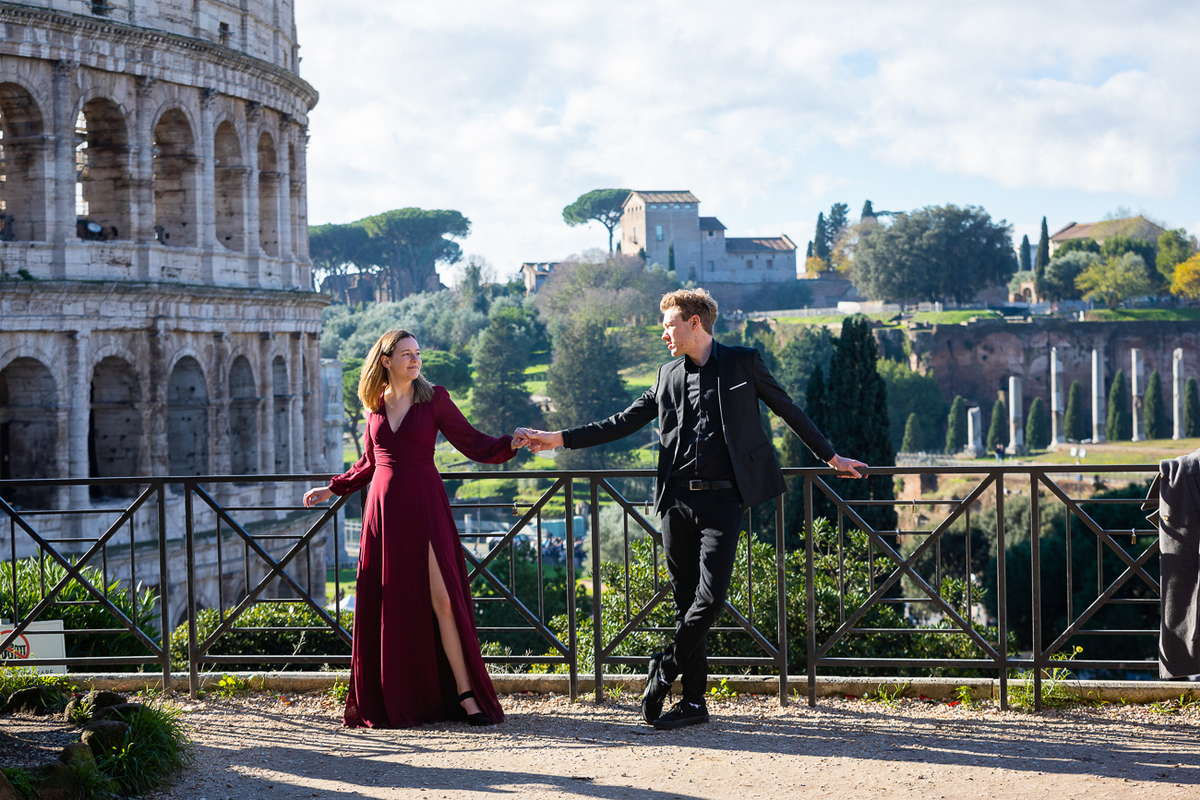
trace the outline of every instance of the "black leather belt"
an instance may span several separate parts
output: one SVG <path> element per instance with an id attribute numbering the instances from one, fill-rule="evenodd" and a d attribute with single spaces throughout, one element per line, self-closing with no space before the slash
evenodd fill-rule
<path id="1" fill-rule="evenodd" d="M 736 486 L 733 481 L 723 480 L 708 481 L 700 480 L 686 480 L 686 488 L 692 491 L 697 491 L 727 489 L 732 489 Z"/>

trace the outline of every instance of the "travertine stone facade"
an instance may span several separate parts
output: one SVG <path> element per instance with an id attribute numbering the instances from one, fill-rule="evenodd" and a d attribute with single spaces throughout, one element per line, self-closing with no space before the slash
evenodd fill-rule
<path id="1" fill-rule="evenodd" d="M 307 249 L 306 174 L 307 115 L 318 97 L 300 76 L 291 0 L 243 0 L 235 4 L 206 0 L 44 0 L 0 5 L 0 477 L 94 477 L 141 475 L 258 474 L 330 471 L 318 336 L 325 299 L 314 291 Z M 6 498 L 20 506 L 96 507 L 132 490 L 79 487 L 70 491 L 27 489 Z M 248 505 L 298 500 L 297 485 L 225 484 L 212 490 L 221 502 Z M 72 535 L 93 535 L 107 520 L 82 517 L 75 523 L 44 520 Z M 241 522 L 278 520 L 282 512 L 238 513 Z M 139 539 L 155 535 L 155 521 L 144 514 L 136 524 Z"/>

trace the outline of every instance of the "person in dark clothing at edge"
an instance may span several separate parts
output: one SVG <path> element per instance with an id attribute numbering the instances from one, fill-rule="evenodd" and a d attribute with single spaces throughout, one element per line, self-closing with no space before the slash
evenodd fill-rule
<path id="1" fill-rule="evenodd" d="M 676 609 L 676 626 L 673 639 L 662 652 L 652 655 L 640 708 L 646 722 L 660 729 L 671 729 L 709 721 L 704 697 L 707 678 L 706 636 L 726 600 L 744 509 L 779 495 L 786 487 L 759 413 L 760 398 L 822 460 L 844 477 L 862 478 L 865 463 L 838 455 L 830 443 L 769 373 L 755 348 L 725 346 L 712 339 L 718 304 L 704 289 L 671 291 L 661 299 L 663 340 L 675 359 L 659 367 L 655 384 L 625 409 L 604 420 L 557 432 L 518 428 L 514 441 L 537 452 L 562 446 L 574 449 L 604 444 L 633 433 L 657 417 L 661 438 L 655 495 Z M 661 713 L 674 678 L 681 677 L 682 699 L 669 712 Z"/>

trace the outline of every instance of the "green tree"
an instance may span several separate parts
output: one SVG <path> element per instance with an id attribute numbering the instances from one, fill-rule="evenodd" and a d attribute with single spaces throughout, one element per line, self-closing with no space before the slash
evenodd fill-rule
<path id="1" fill-rule="evenodd" d="M 640 259 L 628 256 L 608 256 L 598 250 L 561 262 L 534 297 L 534 304 L 542 317 L 551 328 L 592 320 L 605 326 L 652 324 L 660 320 L 659 301 L 663 294 L 679 287 L 678 281 L 661 267 L 654 266 L 647 268 Z"/>
<path id="2" fill-rule="evenodd" d="M 1200 391 L 1195 378 L 1189 378 L 1185 384 L 1183 416 L 1183 436 L 1190 438 L 1200 436 Z"/>
<path id="3" fill-rule="evenodd" d="M 1046 406 L 1040 397 L 1035 397 L 1029 407 L 1028 417 L 1026 421 L 1025 436 L 1026 447 L 1032 450 L 1044 450 L 1050 445 L 1050 420 Z"/>
<path id="4" fill-rule="evenodd" d="M 555 410 L 550 414 L 548 422 L 555 429 L 565 429 L 608 417 L 625 407 L 632 400 L 618 371 L 619 363 L 612 356 L 616 346 L 613 336 L 607 333 L 603 324 L 592 320 L 566 324 L 556 327 L 553 337 L 553 360 L 547 371 L 547 392 L 553 401 Z M 560 449 L 555 463 L 562 469 L 596 469 L 622 466 L 629 462 L 629 441 L 620 440 L 603 445 L 576 450 Z"/>
<path id="5" fill-rule="evenodd" d="M 1098 261 L 1080 273 L 1075 282 L 1077 287 L 1082 293 L 1083 299 L 1102 304 L 1113 310 L 1127 299 L 1142 296 L 1151 292 L 1153 288 L 1145 270 L 1145 263 L 1141 255 L 1129 252 L 1121 256 L 1110 256 L 1104 260 Z"/>
<path id="6" fill-rule="evenodd" d="M 848 226 L 848 204 L 839 202 L 832 204 L 826 223 L 827 250 L 831 257 Z"/>
<path id="7" fill-rule="evenodd" d="M 453 210 L 430 210 L 410 207 L 388 211 L 362 219 L 353 224 L 362 226 L 368 235 L 366 259 L 372 264 L 391 300 L 397 300 L 414 293 L 442 289 L 436 270 L 436 264 L 456 264 L 462 257 L 461 248 L 453 239 L 464 238 L 470 233 L 471 223 L 463 214 Z"/>
<path id="8" fill-rule="evenodd" d="M 1008 416 L 1007 407 L 1003 399 L 998 399 L 993 405 L 985 446 L 989 452 L 994 450 L 997 444 L 1003 444 L 1007 446 L 1008 440 Z"/>
<path id="9" fill-rule="evenodd" d="M 1043 216 L 1041 223 L 1038 247 L 1034 264 L 1034 270 L 1040 277 L 1046 267 L 1050 261 L 1049 244 L 1049 237 L 1046 217 Z"/>
<path id="10" fill-rule="evenodd" d="M 308 227 L 309 253 L 314 271 L 323 284 L 328 277 L 346 275 L 352 268 L 356 271 L 368 269 L 371 265 L 367 247 L 368 235 L 364 228 L 356 224 L 325 224 Z M 342 282 L 330 282 L 337 287 L 333 293 L 336 300 L 342 303 L 348 303 L 347 287 Z"/>
<path id="11" fill-rule="evenodd" d="M 921 421 L 916 412 L 910 412 L 905 423 L 902 441 L 899 451 L 907 453 L 919 452 L 923 450 L 921 444 L 926 438 Z"/>
<path id="12" fill-rule="evenodd" d="M 1150 286 L 1155 287 L 1161 286 L 1163 282 L 1163 277 L 1155 267 L 1157 259 L 1157 252 L 1156 243 L 1142 239 L 1129 237 L 1121 235 L 1115 235 L 1106 239 L 1100 246 L 1100 254 L 1102 258 L 1111 258 L 1124 256 L 1128 254 L 1137 254 L 1141 259 L 1144 272 Z"/>
<path id="13" fill-rule="evenodd" d="M 813 255 L 816 257 L 829 264 L 830 254 L 828 227 L 825 219 L 824 212 L 819 212 L 816 223 L 813 241 L 814 245 Z"/>
<path id="14" fill-rule="evenodd" d="M 873 208 L 872 201 L 868 199 L 866 199 L 860 214 L 860 223 L 865 222 L 877 222 L 877 215 Z"/>
<path id="15" fill-rule="evenodd" d="M 608 231 L 608 253 L 613 254 L 613 236 L 615 227 L 620 223 L 624 203 L 630 192 L 628 189 L 597 189 L 582 194 L 572 203 L 564 207 L 562 213 L 564 222 L 570 226 L 577 226 L 592 222 L 598 222 Z"/>
<path id="16" fill-rule="evenodd" d="M 525 371 L 537 336 L 536 323 L 530 311 L 520 306 L 496 304 L 490 314 L 488 325 L 481 333 L 475 345 L 473 357 L 475 372 L 471 394 L 473 421 L 479 428 L 493 435 L 508 433 L 518 426 L 541 427 L 541 413 L 531 400 L 525 388 Z M 529 451 L 520 451 L 523 457 Z"/>
<path id="17" fill-rule="evenodd" d="M 343 433 L 353 441 L 358 457 L 362 457 L 362 442 L 359 433 L 360 426 L 363 420 L 363 409 L 362 402 L 358 396 L 358 386 L 363 360 L 362 358 L 349 358 L 342 361 L 343 369 L 342 373 L 343 381 Z"/>
<path id="18" fill-rule="evenodd" d="M 1098 254 L 1082 250 L 1076 250 L 1063 254 L 1057 254 L 1046 267 L 1039 283 L 1039 290 L 1046 297 L 1053 300 L 1071 300 L 1080 298 L 1080 292 L 1076 285 L 1076 278 L 1088 268 L 1099 262 L 1100 258 Z"/>
<path id="19" fill-rule="evenodd" d="M 1170 438 L 1171 432 L 1169 420 L 1165 412 L 1163 397 L 1162 381 L 1159 373 L 1156 369 L 1150 373 L 1143 401 L 1144 424 L 1146 439 L 1161 439 Z"/>
<path id="20" fill-rule="evenodd" d="M 983 208 L 948 206 L 928 206 L 908 214 L 896 214 L 890 226 L 871 226 L 861 230 L 850 272 L 855 285 L 871 298 L 893 302 L 919 300 L 939 301 L 948 300 L 968 301 L 982 288 L 1006 282 L 1018 265 L 1011 238 L 1011 227 L 1005 222 L 994 223 Z"/>
<path id="21" fill-rule="evenodd" d="M 834 338 L 826 326 L 804 326 L 796 336 L 788 341 L 778 352 L 778 369 L 773 374 L 796 402 L 812 414 L 811 409 L 807 409 L 808 398 L 807 393 L 810 377 L 819 370 L 823 373 L 827 371 L 834 347 Z"/>
<path id="22" fill-rule="evenodd" d="M 1132 439 L 1132 415 L 1130 395 L 1128 384 L 1124 371 L 1119 369 L 1116 373 L 1110 386 L 1107 404 L 1107 411 L 1105 433 L 1107 441 L 1126 441 Z"/>
<path id="23" fill-rule="evenodd" d="M 452 395 L 471 389 L 470 360 L 464 355 L 433 349 L 427 349 L 422 351 L 422 373 L 432 384 L 444 386 Z"/>
<path id="24" fill-rule="evenodd" d="M 954 454 L 960 452 L 967 446 L 967 401 L 960 395 L 955 395 L 948 414 L 946 436 L 944 449 L 947 454 Z"/>
<path id="25" fill-rule="evenodd" d="M 1032 266 L 1031 245 L 1027 235 L 1023 235 L 1019 250 L 1019 272 L 1028 272 L 1032 271 Z"/>
<path id="26" fill-rule="evenodd" d="M 1158 238 L 1155 265 L 1157 270 L 1165 280 L 1170 281 L 1173 277 L 1175 266 L 1191 257 L 1196 251 L 1196 241 L 1188 235 L 1185 229 L 1180 228 L 1172 230 L 1164 231 Z"/>
<path id="27" fill-rule="evenodd" d="M 1083 389 L 1079 381 L 1072 381 L 1069 387 L 1065 412 L 1063 421 L 1064 437 L 1069 440 L 1077 442 L 1089 437 L 1089 426 L 1083 406 Z"/>
<path id="28" fill-rule="evenodd" d="M 906 420 L 911 413 L 916 413 L 920 422 L 919 437 L 915 443 L 919 450 L 932 451 L 942 444 L 943 435 L 941 424 L 947 413 L 947 405 L 935 377 L 915 372 L 904 363 L 881 358 L 875 368 L 885 384 L 889 419 L 895 421 L 895 426 L 888 432 L 893 449 L 902 449 L 903 429 L 900 425 L 900 420 Z"/>

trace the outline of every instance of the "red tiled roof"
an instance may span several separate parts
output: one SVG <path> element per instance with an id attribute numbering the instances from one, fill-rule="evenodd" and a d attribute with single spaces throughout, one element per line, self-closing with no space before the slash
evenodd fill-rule
<path id="1" fill-rule="evenodd" d="M 697 203 L 701 202 L 690 191 L 684 190 L 634 190 L 630 192 L 631 197 L 635 195 L 640 196 L 646 203 Z"/>
<path id="2" fill-rule="evenodd" d="M 747 253 L 773 251 L 793 251 L 797 249 L 795 244 L 788 236 L 784 235 L 779 237 L 734 237 L 725 239 L 727 252 Z"/>
<path id="3" fill-rule="evenodd" d="M 1101 241 L 1118 235 L 1136 239 L 1140 239 L 1154 242 L 1165 229 L 1140 215 L 1132 217 L 1088 223 L 1078 223 L 1072 222 L 1051 236 L 1050 241 L 1061 242 L 1078 239 L 1089 238 Z"/>

